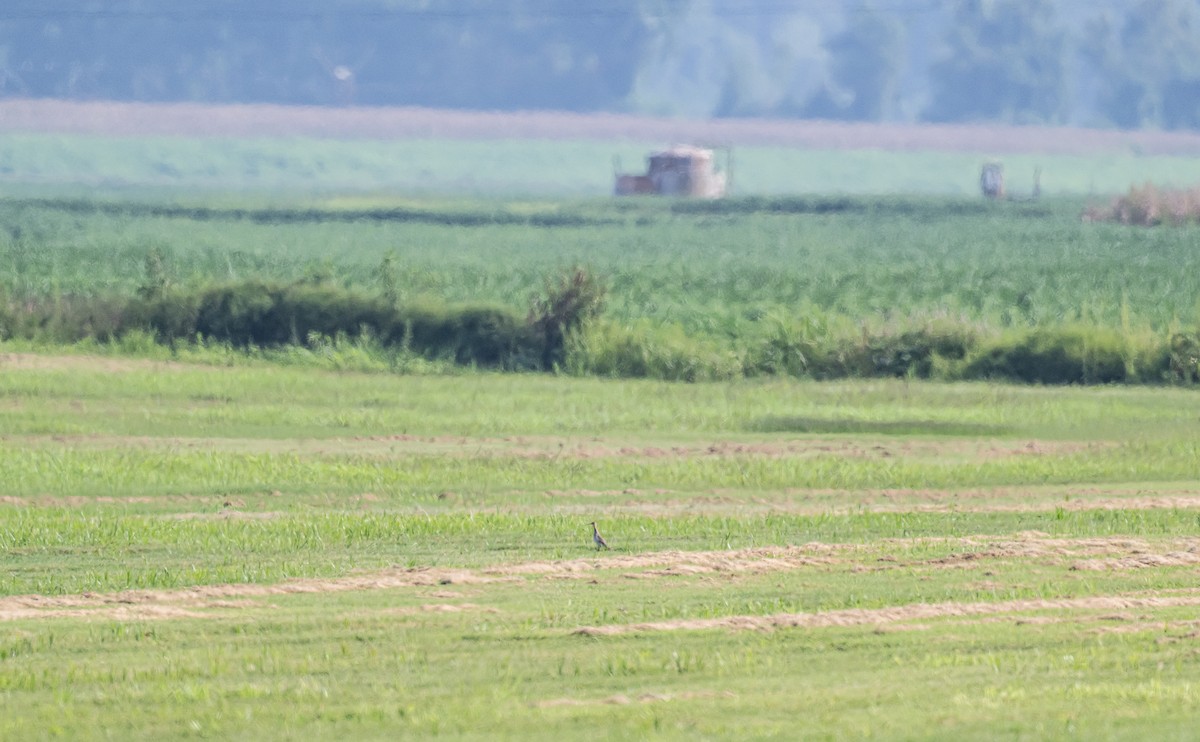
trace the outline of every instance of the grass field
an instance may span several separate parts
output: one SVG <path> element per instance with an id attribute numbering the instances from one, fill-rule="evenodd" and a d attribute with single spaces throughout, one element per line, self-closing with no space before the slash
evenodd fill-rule
<path id="1" fill-rule="evenodd" d="M 1148 181 L 1167 187 L 1192 187 L 1200 155 L 1200 136 L 1185 132 L 1123 131 L 1046 127 L 873 125 L 801 120 L 732 119 L 704 121 L 596 114 L 474 112 L 409 108 L 319 108 L 267 106 L 218 106 L 0 99 L 0 195 L 182 194 L 199 189 L 210 192 L 369 193 L 503 198 L 594 197 L 611 194 L 614 157 L 625 171 L 641 171 L 647 153 L 675 143 L 704 143 L 733 148 L 733 191 L 740 195 L 831 194 L 977 196 L 980 164 L 998 157 L 1005 164 L 1010 194 L 1028 196 L 1038 168 L 1044 195 L 1106 198 Z"/>
<path id="2" fill-rule="evenodd" d="M 689 384 L 562 374 L 488 373 L 435 357 L 381 353 L 364 338 L 319 338 L 309 344 L 239 350 L 212 341 L 161 346 L 145 333 L 58 346 L 47 332 L 0 343 L 0 739 L 1192 739 L 1199 705 L 1200 396 L 1182 385 L 1023 386 L 890 379 L 820 382 L 780 374 Z M 1193 136 L 1139 133 L 714 123 L 697 129 L 671 122 L 392 111 L 234 110 L 0 101 L 0 293 L 7 311 L 72 305 L 81 297 L 137 295 L 155 258 L 166 284 L 195 288 L 242 280 L 312 281 L 378 294 L 388 264 L 400 302 L 489 302 L 523 313 L 547 279 L 580 264 L 603 278 L 609 294 L 593 343 L 622 333 L 733 368 L 752 347 L 811 348 L 823 338 L 949 324 L 985 334 L 1074 326 L 1117 333 L 1128 364 L 1148 337 L 1161 340 L 1199 325 L 1195 226 L 1143 228 L 1081 221 L 1087 204 L 1146 180 L 1188 186 L 1200 146 Z M 711 204 L 606 198 L 613 153 L 630 165 L 677 134 L 736 143 L 738 198 Z M 1047 199 L 985 203 L 975 195 L 979 161 L 1003 154 L 1016 196 L 1039 164 Z M 595 552 L 588 522 L 597 521 L 612 550 Z"/>
<path id="3" fill-rule="evenodd" d="M 903 326 L 939 318 L 994 330 L 1075 322 L 1159 335 L 1197 322 L 1196 226 L 1153 228 L 1081 222 L 1084 200 L 1064 198 L 993 204 L 964 198 L 790 197 L 734 200 L 706 207 L 655 201 L 615 202 L 609 199 L 470 200 L 331 197 L 270 204 L 247 197 L 238 205 L 195 195 L 182 202 L 28 199 L 0 200 L 0 285 L 16 300 L 109 292 L 129 296 L 145 281 L 146 256 L 156 250 L 164 256 L 166 278 L 176 285 L 193 286 L 255 278 L 294 282 L 315 275 L 367 292 L 379 292 L 379 265 L 391 254 L 401 301 L 490 301 L 523 312 L 546 279 L 579 264 L 597 273 L 609 288 L 605 317 L 628 327 L 644 322 L 677 330 L 719 352 L 803 320 L 817 334 L 844 326 Z"/>
<path id="4" fill-rule="evenodd" d="M 509 198 L 560 196 L 595 197 L 612 193 L 614 157 L 626 172 L 643 172 L 645 155 L 672 142 L 638 141 L 489 139 L 469 140 L 429 137 L 419 139 L 350 141 L 307 138 L 209 138 L 141 137 L 84 134 L 0 133 L 0 194 L 67 194 L 206 190 L 214 192 L 372 193 Z M 995 156 L 987 151 L 889 151 L 867 147 L 852 150 L 746 145 L 734 149 L 733 191 L 741 195 L 843 194 L 909 194 L 977 196 L 980 165 Z M 1147 181 L 1178 188 L 1196 184 L 1200 155 L 1158 155 L 1121 151 L 1098 153 L 1009 153 L 1003 157 L 1010 194 L 1028 196 L 1039 167 L 1043 194 L 1106 197 Z"/>
<path id="5" fill-rule="evenodd" d="M 1082 223 L 1083 210 L 1147 181 L 1183 187 L 1194 183 L 1200 139 L 1184 135 L 1039 129 L 851 127 L 801 122 L 677 122 L 653 120 L 388 110 L 150 107 L 17 101 L 0 106 L 0 288 L 15 300 L 137 290 L 149 252 L 162 252 L 168 280 L 180 286 L 259 278 L 291 282 L 318 274 L 353 288 L 377 291 L 380 263 L 393 255 L 400 300 L 491 301 L 523 311 L 547 278 L 577 264 L 599 273 L 610 287 L 606 317 L 627 327 L 645 323 L 700 339 L 709 353 L 738 352 L 740 339 L 779 333 L 825 332 L 828 327 L 900 325 L 940 318 L 990 328 L 1080 323 L 1160 335 L 1195 325 L 1196 313 L 1195 226 L 1157 229 Z M 613 154 L 635 168 L 655 136 L 712 134 L 735 143 L 736 199 L 715 207 L 608 198 Z M 988 146 L 1004 155 L 1015 201 L 988 205 L 977 195 L 978 167 Z M 1042 167 L 1044 200 L 1026 201 L 1036 166 Z"/>
<path id="6" fill-rule="evenodd" d="M 487 374 L 403 378 L 246 364 L 227 368 L 106 357 L 6 353 L 0 357 L 0 455 L 5 476 L 0 535 L 6 569 L 0 583 L 0 735 L 6 738 L 329 737 L 570 738 L 696 738 L 1187 738 L 1198 702 L 1194 642 L 1200 511 L 1195 393 L 1160 388 L 1045 389 L 973 384 L 750 382 L 687 385 Z M 590 520 L 598 521 L 613 550 L 591 552 Z"/>

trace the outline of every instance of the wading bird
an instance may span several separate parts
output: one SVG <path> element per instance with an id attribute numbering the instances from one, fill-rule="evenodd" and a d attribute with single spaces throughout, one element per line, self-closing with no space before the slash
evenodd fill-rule
<path id="1" fill-rule="evenodd" d="M 597 552 L 602 548 L 606 549 L 610 548 L 599 532 L 595 522 L 593 521 L 588 525 L 591 525 L 593 530 L 593 542 L 596 544 Z"/>

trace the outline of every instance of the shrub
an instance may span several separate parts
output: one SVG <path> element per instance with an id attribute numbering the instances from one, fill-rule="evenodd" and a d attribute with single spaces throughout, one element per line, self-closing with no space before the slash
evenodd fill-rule
<path id="1" fill-rule="evenodd" d="M 1153 226 L 1167 222 L 1177 224 L 1200 221 L 1200 188 L 1184 189 L 1161 189 L 1149 182 L 1140 187 L 1131 187 L 1129 193 L 1114 199 L 1106 208 L 1093 207 L 1086 210 L 1083 215 L 1084 221 L 1113 221 L 1130 225 Z"/>
<path id="2" fill-rule="evenodd" d="M 1053 328 L 1040 328 L 1006 336 L 993 342 L 969 359 L 963 374 L 969 378 L 1008 379 L 1032 383 L 1062 384 L 1083 383 L 1113 383 L 1127 380 L 1126 343 L 1121 334 L 1112 330 L 1081 326 L 1066 326 Z"/>
<path id="3" fill-rule="evenodd" d="M 385 300 L 352 292 L 326 284 L 298 283 L 272 291 L 273 305 L 265 318 L 264 335 L 257 340 L 258 344 L 275 345 L 284 343 L 303 344 L 312 333 L 332 338 L 339 334 L 356 335 L 365 327 L 376 336 L 382 335 L 394 321 L 395 311 Z"/>
<path id="4" fill-rule="evenodd" d="M 865 333 L 859 343 L 846 343 L 814 362 L 814 372 L 820 375 L 839 375 L 865 377 L 901 377 L 930 378 L 937 366 L 936 359 L 962 360 L 977 341 L 970 329 L 955 325 L 939 325 L 899 332 Z"/>
<path id="5" fill-rule="evenodd" d="M 746 361 L 747 374 L 783 374 L 823 379 L 851 377 L 906 377 L 930 378 L 949 361 L 960 361 L 977 342 L 974 330 L 967 326 L 944 322 L 935 322 L 923 327 L 898 331 L 886 330 L 873 332 L 863 329 L 857 338 L 844 331 L 836 336 L 827 319 L 818 314 L 790 322 L 774 319 L 765 338 L 748 350 Z"/>
<path id="6" fill-rule="evenodd" d="M 746 355 L 745 365 L 747 375 L 759 374 L 802 376 L 809 374 L 811 365 L 823 353 L 820 349 L 821 342 L 828 339 L 828 328 L 823 314 L 808 307 L 800 318 L 792 319 L 771 315 L 766 318 L 768 329 L 763 340 L 751 346 Z"/>
<path id="7" fill-rule="evenodd" d="M 651 328 L 647 325 L 624 327 L 605 322 L 597 322 L 589 326 L 586 331 L 575 332 L 568 336 L 565 370 L 573 375 L 592 375 L 623 378 L 646 378 L 690 382 L 731 379 L 742 376 L 744 371 L 741 361 L 732 353 L 708 346 L 689 337 L 677 328 Z"/>
<path id="8" fill-rule="evenodd" d="M 227 343 L 240 348 L 294 345 L 310 347 L 329 338 L 370 336 L 383 345 L 400 347 L 432 359 L 443 358 L 459 363 L 491 367 L 520 368 L 535 367 L 542 353 L 536 337 L 514 312 L 502 307 L 472 305 L 453 307 L 392 307 L 386 299 L 362 295 L 326 284 L 300 283 L 284 286 L 253 281 L 205 289 L 194 293 L 170 290 L 156 296 L 135 298 L 126 306 L 121 331 L 150 330 L 161 343 L 201 337 Z"/>
<path id="9" fill-rule="evenodd" d="M 120 331 L 124 333 L 135 331 L 146 331 L 152 333 L 159 343 L 173 343 L 180 339 L 189 339 L 197 336 L 197 325 L 200 302 L 200 294 L 170 289 L 151 297 L 140 296 L 127 304 L 123 313 Z"/>
<path id="10" fill-rule="evenodd" d="M 1200 383 L 1200 335 L 1193 333 L 1176 333 L 1172 335 L 1167 344 L 1162 350 L 1156 365 L 1163 378 L 1176 383 L 1191 384 Z"/>
<path id="11" fill-rule="evenodd" d="M 541 367 L 550 369 L 563 363 L 566 355 L 566 339 L 570 334 L 578 331 L 591 319 L 599 315 L 603 308 L 606 289 L 602 282 L 591 273 L 581 268 L 575 268 L 560 278 L 556 283 L 547 282 L 544 296 L 535 298 L 526 321 L 530 331 L 542 349 Z"/>
<path id="12" fill-rule="evenodd" d="M 250 281 L 242 283 L 212 288 L 201 293 L 198 304 L 195 331 L 203 336 L 228 341 L 240 347 L 271 342 L 282 342 L 284 338 L 276 339 L 266 321 L 275 303 L 271 287 L 261 282 Z"/>
<path id="13" fill-rule="evenodd" d="M 88 338 L 106 341 L 115 337 L 120 333 L 125 300 L 109 297 L 89 297 L 65 295 L 38 301 L 28 301 L 15 305 L 10 303 L 0 314 L 0 336 L 21 337 L 52 342 L 74 342 Z"/>

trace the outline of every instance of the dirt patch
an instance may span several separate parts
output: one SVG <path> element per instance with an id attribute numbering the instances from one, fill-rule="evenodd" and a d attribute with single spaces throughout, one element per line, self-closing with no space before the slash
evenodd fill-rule
<path id="1" fill-rule="evenodd" d="M 1200 564 L 1200 539 L 1174 539 L 1166 541 L 1149 541 L 1124 537 L 1097 537 L 1077 539 L 1053 538 L 1039 532 L 1028 532 L 1013 538 L 991 539 L 972 537 L 957 539 L 929 539 L 933 541 L 959 546 L 964 550 L 918 564 L 936 567 L 964 567 L 988 560 L 1038 560 L 1053 564 L 1070 564 L 1071 570 L 1095 570 L 1185 566 Z"/>
<path id="2" fill-rule="evenodd" d="M 489 583 L 516 580 L 514 577 L 488 576 L 461 569 L 418 569 L 389 570 L 371 575 L 356 575 L 333 579 L 303 579 L 268 585 L 256 584 L 234 584 L 202 586 L 187 589 L 154 591 L 144 590 L 57 596 L 23 595 L 0 598 L 0 620 L 14 620 L 22 618 L 68 616 L 105 616 L 123 612 L 155 612 L 162 608 L 163 617 L 213 617 L 221 614 L 196 612 L 171 615 L 173 608 L 198 609 L 218 607 L 251 607 L 253 603 L 231 603 L 227 600 L 278 595 L 393 589 L 410 587 Z"/>
<path id="3" fill-rule="evenodd" d="M 37 495 L 39 496 L 0 496 L 0 505 L 9 505 L 19 507 L 80 507 L 99 504 L 157 504 L 161 505 L 166 503 L 185 504 L 203 503 L 211 507 L 219 507 L 223 499 L 216 495 L 157 495 L 153 497 L 141 496 L 98 496 L 92 497 L 72 496 Z M 162 517 L 187 519 L 193 517 L 203 517 L 209 514 L 182 513 Z M 0 440 L 9 440 L 1 436 Z"/>
<path id="4" fill-rule="evenodd" d="M 738 513 L 759 512 L 777 514 L 815 515 L 850 512 L 897 513 L 1027 513 L 1175 509 L 1200 509 L 1200 491 L 1192 489 L 1163 490 L 1161 494 L 1122 494 L 1128 490 L 1089 490 L 1069 488 L 1049 489 L 1007 487 L 957 490 L 812 490 L 790 489 L 780 493 L 766 493 L 757 496 L 731 490 L 705 494 L 682 494 L 657 489 L 654 494 L 676 496 L 629 499 L 608 505 L 622 512 L 661 517 L 683 512 Z M 565 499 L 573 495 L 620 495 L 619 490 L 600 492 L 550 491 L 547 496 Z M 559 512 L 587 514 L 594 508 L 585 504 L 560 503 L 555 506 Z M 1116 496 L 1101 497 L 1105 493 Z"/>
<path id="5" fill-rule="evenodd" d="M 737 698 L 736 694 L 729 691 L 696 691 L 677 693 L 646 693 L 631 697 L 624 694 L 619 694 L 599 699 L 588 699 L 566 698 L 548 699 L 536 702 L 532 705 L 537 708 L 571 707 L 597 705 L 628 705 L 634 703 L 646 703 L 667 702 L 677 700 L 709 699 L 716 698 Z"/>
<path id="6" fill-rule="evenodd" d="M 1117 445 L 1110 442 L 1044 441 L 1036 440 L 1009 442 L 981 441 L 972 439 L 847 441 L 842 439 L 804 438 L 791 440 L 750 441 L 718 441 L 697 445 L 677 445 L 666 447 L 614 447 L 599 445 L 563 450 L 562 455 L 584 458 L 603 457 L 659 458 L 746 457 L 771 457 L 836 456 L 855 458 L 942 458 L 949 456 L 979 459 L 1032 456 L 1067 455 L 1087 451 L 1103 450 Z"/>
<path id="7" fill-rule="evenodd" d="M 1114 558 L 1085 560 L 1074 563 L 1069 569 L 1076 571 L 1106 571 L 1129 570 L 1158 567 L 1166 567 L 1189 566 L 1200 564 L 1200 554 L 1192 551 L 1176 551 L 1163 554 L 1144 552 L 1131 554 L 1127 556 Z"/>
<path id="8" fill-rule="evenodd" d="M 765 631 L 795 628 L 816 628 L 890 625 L 894 623 L 956 617 L 989 616 L 1054 611 L 1123 611 L 1132 609 L 1163 608 L 1200 605 L 1200 595 L 1175 596 L 1101 596 L 1075 599 L 1017 600 L 992 603 L 961 603 L 919 604 L 871 609 L 851 609 L 805 614 L 779 614 L 767 616 L 731 616 L 720 618 L 683 620 L 577 628 L 571 634 L 587 636 L 603 636 L 681 630 L 707 630 L 716 629 Z"/>
<path id="9" fill-rule="evenodd" d="M 481 112 L 410 107 L 324 107 L 267 105 L 209 105 L 190 103 L 132 103 L 15 99 L 0 101 L 0 131 L 84 133 L 117 136 L 319 137 L 324 138 L 397 140 L 429 137 L 491 140 L 496 138 L 665 142 L 684 141 L 720 141 L 742 146 L 781 146 L 827 149 L 877 149 L 899 151 L 955 151 L 999 154 L 1033 152 L 1081 154 L 1136 151 L 1145 154 L 1200 154 L 1200 135 L 1189 132 L 1127 131 L 1029 126 L 871 124 L 797 120 L 759 119 L 688 120 L 604 113 L 582 114 L 551 112 Z"/>
<path id="10" fill-rule="evenodd" d="M 466 595 L 462 592 L 446 590 L 439 590 L 428 593 L 429 597 L 444 599 L 452 599 L 461 598 Z"/>
<path id="11" fill-rule="evenodd" d="M 121 373 L 133 371 L 151 371 L 155 372 L 183 370 L 187 366 L 177 363 L 140 359 L 85 355 L 45 355 L 25 353 L 0 353 L 0 368 L 20 370 L 51 371 L 70 370 L 85 370 L 108 373 Z"/>
<path id="12" fill-rule="evenodd" d="M 226 509 L 211 513 L 184 513 L 172 514 L 164 517 L 175 520 L 215 520 L 219 521 L 238 520 L 273 520 L 288 517 L 288 513 L 273 511 L 254 511 L 250 512 Z"/>
<path id="13" fill-rule="evenodd" d="M 955 489 L 888 489 L 860 492 L 843 492 L 839 494 L 857 503 L 874 500 L 871 509 L 883 511 L 945 512 L 953 510 L 967 512 L 1042 512 L 1060 510 L 1071 512 L 1099 510 L 1170 509 L 1191 509 L 1200 507 L 1200 490 L 1193 487 L 1171 487 L 1134 489 L 1118 487 L 1037 487 L 1002 486 L 998 487 Z"/>
<path id="14" fill-rule="evenodd" d="M 495 614 L 501 612 L 497 609 L 470 603 L 462 603 L 460 604 L 427 604 L 414 607 L 404 607 L 388 608 L 373 613 L 373 615 L 394 615 L 398 616 L 417 615 L 423 613 L 444 613 L 481 612 Z"/>
<path id="15" fill-rule="evenodd" d="M 1197 638 L 1200 634 L 1200 620 L 1170 621 L 1153 620 L 1153 616 L 1143 616 L 1136 619 L 1132 618 L 1127 622 L 1121 622 L 1114 625 L 1097 627 L 1092 633 L 1099 634 L 1121 634 L 1140 633 L 1152 631 L 1162 632 L 1175 631 L 1182 631 L 1186 633 L 1173 636 L 1169 635 L 1162 637 L 1159 641 L 1178 641 Z"/>
<path id="16" fill-rule="evenodd" d="M 680 551 L 667 551 L 625 556 L 606 554 L 602 557 L 551 562 L 534 562 L 486 569 L 485 575 L 530 575 L 559 576 L 594 572 L 598 570 L 620 571 L 636 569 L 645 571 L 624 575 L 625 577 L 644 578 L 659 576 L 682 576 L 716 572 L 750 574 L 832 564 L 834 560 L 826 544 L 808 544 L 800 546 L 765 547 L 725 551 L 690 552 Z"/>
<path id="17" fill-rule="evenodd" d="M 1152 496 L 1142 497 L 1132 496 L 1119 498 L 1078 499 L 1067 501 L 1057 500 L 1023 503 L 1018 502 L 989 504 L 983 503 L 933 505 L 921 504 L 887 506 L 869 508 L 876 512 L 979 512 L 1053 512 L 1059 510 L 1067 512 L 1173 509 L 1200 509 L 1200 496 Z"/>
<path id="18" fill-rule="evenodd" d="M 43 609 L 28 607 L 0 607 L 0 621 L 53 618 L 78 618 L 102 620 L 126 621 L 158 620 L 212 617 L 213 614 L 170 605 L 108 605 L 91 608 L 59 608 Z"/>

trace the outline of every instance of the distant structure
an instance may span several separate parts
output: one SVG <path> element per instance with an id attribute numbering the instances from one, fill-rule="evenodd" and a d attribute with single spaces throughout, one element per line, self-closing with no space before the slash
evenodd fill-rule
<path id="1" fill-rule="evenodd" d="M 1001 199 L 1005 196 L 1003 164 L 997 162 L 988 162 L 982 166 L 980 178 L 980 185 L 982 193 L 987 199 Z"/>
<path id="2" fill-rule="evenodd" d="M 712 149 L 680 145 L 649 155 L 647 159 L 648 166 L 645 174 L 628 174 L 616 172 L 614 193 L 619 196 L 647 194 L 681 197 L 720 198 L 727 194 L 727 172 L 717 171 Z M 728 170 L 731 157 L 727 149 L 726 171 Z"/>

